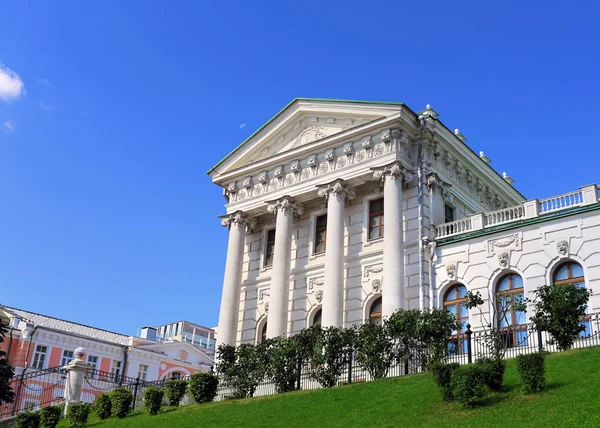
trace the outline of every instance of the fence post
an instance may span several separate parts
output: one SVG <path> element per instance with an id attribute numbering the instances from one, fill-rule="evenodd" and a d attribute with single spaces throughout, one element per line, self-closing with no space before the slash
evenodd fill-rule
<path id="1" fill-rule="evenodd" d="M 134 387 L 134 392 L 133 396 L 132 409 L 130 410 L 134 411 L 135 410 L 137 394 L 138 393 L 139 381 L 139 375 L 136 379 Z"/>
<path id="2" fill-rule="evenodd" d="M 538 347 L 538 351 L 540 351 L 540 353 L 543 349 L 542 340 L 542 334 L 541 330 L 537 329 L 537 335 Z"/>
<path id="3" fill-rule="evenodd" d="M 296 390 L 300 390 L 301 388 L 301 382 L 302 362 L 302 358 L 303 357 L 299 356 L 297 358 L 297 373 L 296 386 Z"/>
<path id="4" fill-rule="evenodd" d="M 347 351 L 348 374 L 348 384 L 351 384 L 352 382 L 352 372 L 353 356 L 353 352 L 352 348 L 348 348 Z"/>
<path id="5" fill-rule="evenodd" d="M 64 414 L 66 417 L 68 408 L 72 404 L 79 403 L 81 399 L 83 384 L 86 372 L 91 368 L 81 359 L 85 354 L 84 348 L 79 347 L 74 351 L 75 358 L 68 364 L 63 367 L 67 372 L 67 380 L 65 384 L 64 402 L 65 401 Z"/>
<path id="6" fill-rule="evenodd" d="M 409 360 L 407 357 L 404 362 L 404 374 L 407 375 L 409 374 Z"/>
<path id="7" fill-rule="evenodd" d="M 467 328 L 465 332 L 467 337 L 467 343 L 468 363 L 471 364 L 472 362 L 472 334 L 471 325 L 467 323 Z"/>

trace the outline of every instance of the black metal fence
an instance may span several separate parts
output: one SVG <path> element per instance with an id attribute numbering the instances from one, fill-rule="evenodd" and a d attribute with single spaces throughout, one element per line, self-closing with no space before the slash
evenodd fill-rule
<path id="1" fill-rule="evenodd" d="M 0 419 L 5 419 L 25 411 L 34 411 L 50 405 L 62 404 L 64 400 L 64 393 L 66 378 L 66 373 L 59 367 L 55 367 L 41 370 L 30 371 L 24 370 L 24 372 L 12 378 L 10 385 L 15 395 L 13 403 L 3 403 L 0 407 Z"/>

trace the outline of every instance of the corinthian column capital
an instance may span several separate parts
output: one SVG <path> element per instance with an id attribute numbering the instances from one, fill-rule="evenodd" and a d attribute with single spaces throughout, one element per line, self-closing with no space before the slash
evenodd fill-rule
<path id="1" fill-rule="evenodd" d="M 318 186 L 318 195 L 327 199 L 328 199 L 331 194 L 343 194 L 344 198 L 350 200 L 356 197 L 356 193 L 354 188 L 349 185 L 342 180 L 338 179 L 334 181 L 325 185 Z"/>
<path id="2" fill-rule="evenodd" d="M 245 226 L 248 228 L 253 228 L 256 223 L 256 219 L 250 217 L 241 211 L 237 211 L 226 215 L 220 216 L 222 226 L 229 227 L 233 224 L 240 224 Z"/>
<path id="3" fill-rule="evenodd" d="M 412 173 L 401 165 L 399 161 L 396 161 L 388 165 L 378 168 L 373 169 L 373 175 L 374 179 L 382 180 L 383 181 L 386 175 L 389 175 L 393 180 L 398 179 L 406 181 L 412 181 L 413 177 Z"/>
<path id="4" fill-rule="evenodd" d="M 268 212 L 276 214 L 280 210 L 283 212 L 288 211 L 292 211 L 293 214 L 300 215 L 304 212 L 304 208 L 303 204 L 297 202 L 289 196 L 285 196 L 275 201 L 268 202 L 267 208 Z"/>

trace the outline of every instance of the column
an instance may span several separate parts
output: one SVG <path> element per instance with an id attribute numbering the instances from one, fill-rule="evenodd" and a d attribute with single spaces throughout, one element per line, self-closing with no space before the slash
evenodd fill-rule
<path id="1" fill-rule="evenodd" d="M 318 194 L 326 199 L 327 207 L 327 219 L 325 265 L 323 293 L 322 326 L 327 327 L 333 326 L 341 328 L 343 319 L 343 302 L 344 242 L 344 209 L 346 199 L 353 199 L 356 195 L 354 190 L 340 179 L 323 186 L 319 186 Z"/>
<path id="2" fill-rule="evenodd" d="M 290 273 L 292 226 L 294 215 L 301 215 L 303 211 L 303 206 L 287 196 L 268 204 L 268 211 L 274 213 L 276 217 L 276 227 L 272 270 L 267 323 L 267 339 L 288 334 L 287 333 Z"/>
<path id="3" fill-rule="evenodd" d="M 74 351 L 75 358 L 68 364 L 62 368 L 67 372 L 67 380 L 65 384 L 64 400 L 65 402 L 64 416 L 67 416 L 68 407 L 72 404 L 81 402 L 82 389 L 85 375 L 90 368 L 82 359 L 85 354 L 84 348 L 80 347 Z"/>
<path id="4" fill-rule="evenodd" d="M 247 227 L 253 227 L 255 220 L 250 218 L 241 211 L 238 211 L 228 215 L 222 216 L 222 225 L 229 228 L 229 237 L 222 295 L 217 333 L 217 349 L 219 344 L 235 345 L 237 335 L 239 308 L 239 301 L 243 260 L 245 233 Z"/>
<path id="5" fill-rule="evenodd" d="M 404 260 L 403 237 L 402 196 L 402 183 L 405 178 L 409 180 L 413 177 L 397 161 L 389 165 L 374 171 L 374 178 L 381 179 L 384 190 L 384 215 L 383 266 L 382 309 L 382 317 L 388 317 L 399 309 L 404 308 Z"/>

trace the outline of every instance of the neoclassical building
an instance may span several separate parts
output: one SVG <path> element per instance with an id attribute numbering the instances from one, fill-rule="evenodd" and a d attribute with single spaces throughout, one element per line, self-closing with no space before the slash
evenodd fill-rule
<path id="1" fill-rule="evenodd" d="M 531 294 L 541 284 L 564 281 L 600 290 L 600 208 L 597 185 L 587 185 L 571 193 L 544 200 L 528 200 L 515 189 L 511 177 L 496 172 L 483 152 L 475 154 L 459 131 L 447 129 L 430 106 L 418 113 L 401 103 L 351 101 L 296 98 L 207 172 L 215 184 L 220 186 L 227 201 L 221 223 L 230 230 L 217 337 L 219 343 L 235 344 L 259 342 L 265 338 L 293 334 L 318 322 L 324 326 L 348 326 L 388 316 L 398 309 L 445 307 L 476 328 L 481 321 L 479 313 L 470 313 L 464 305 L 466 290 L 480 291 L 492 306 L 499 291 L 508 291 L 512 297 Z M 526 325 L 528 315 L 510 310 L 511 325 Z M 600 311 L 600 298 L 593 296 L 588 310 Z M 512 332 L 518 342 L 518 328 Z"/>

